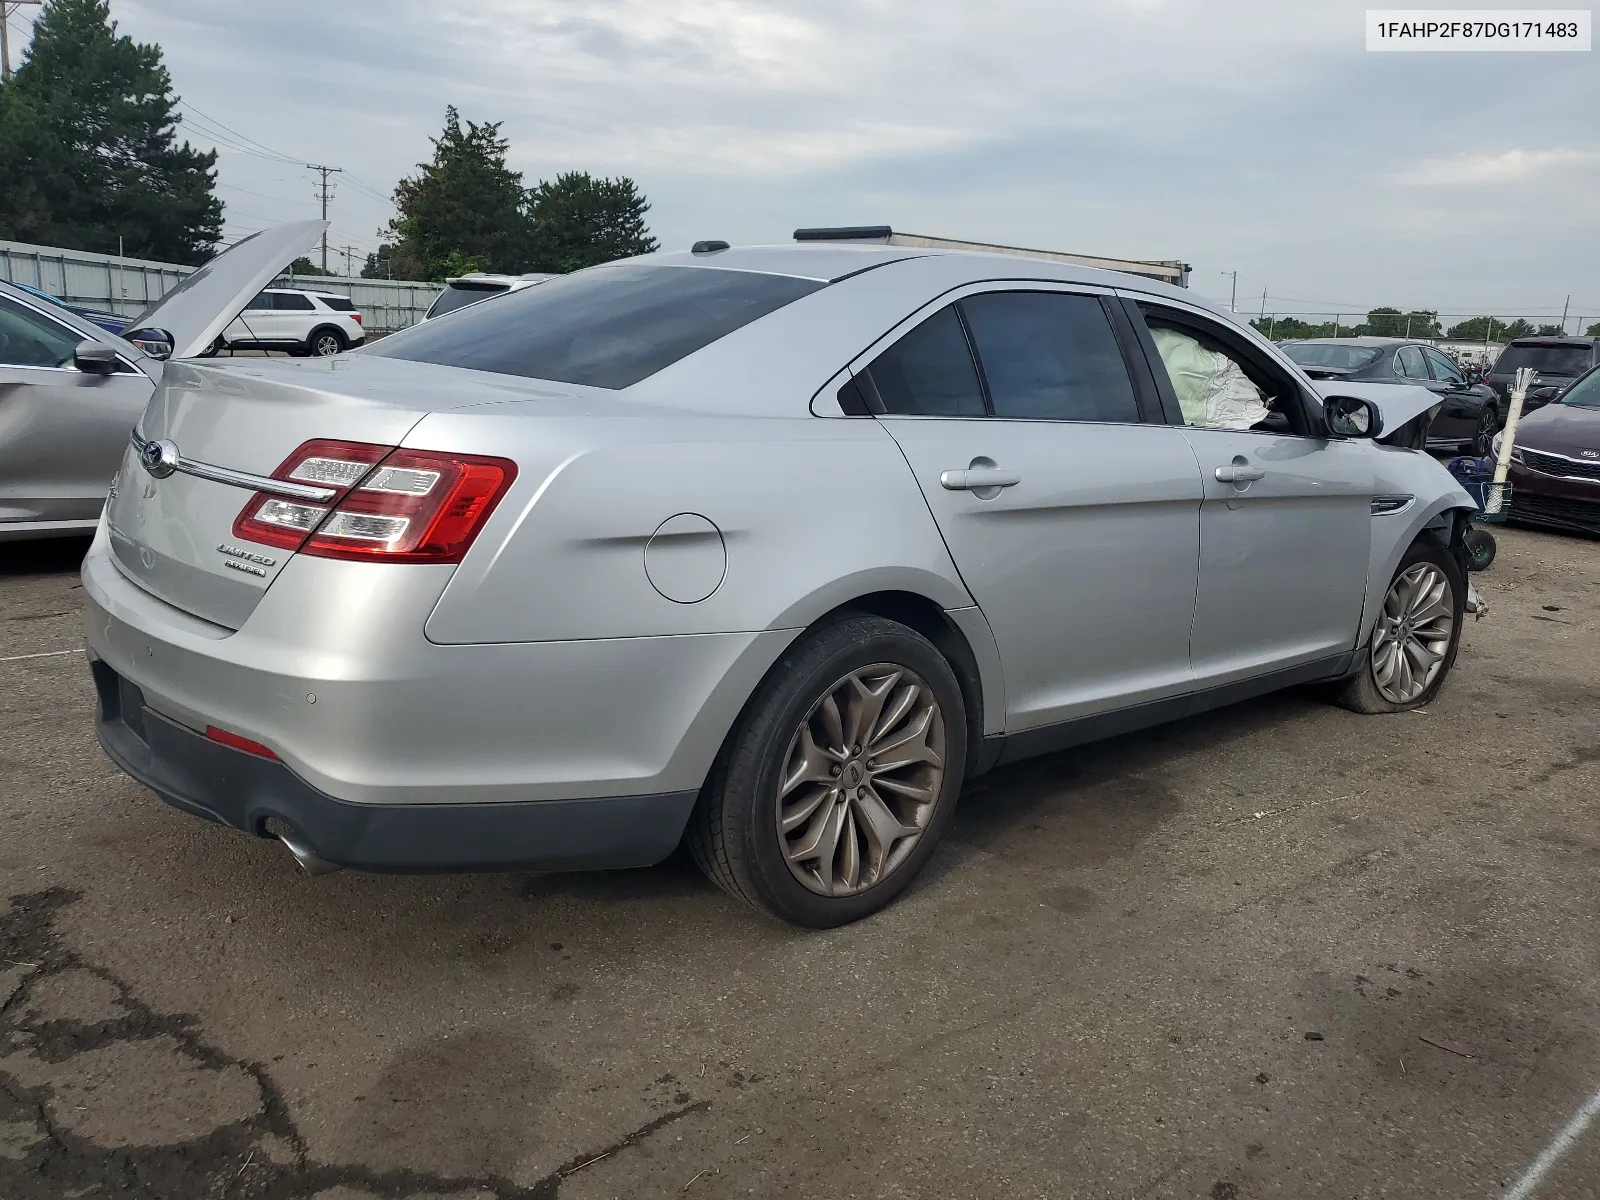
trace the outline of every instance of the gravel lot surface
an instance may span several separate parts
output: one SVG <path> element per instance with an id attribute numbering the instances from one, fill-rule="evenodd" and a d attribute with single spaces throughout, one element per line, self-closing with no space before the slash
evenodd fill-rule
<path id="1" fill-rule="evenodd" d="M 880 918 L 821 935 L 767 923 L 706 884 L 681 857 L 644 871 L 588 876 L 302 877 L 282 848 L 176 813 L 116 770 L 96 747 L 81 641 L 76 542 L 0 546 L 0 1198 L 89 1196 L 483 1200 L 665 1196 L 926 1197 L 1500 1197 L 1600 1087 L 1600 542 L 1511 530 L 1480 585 L 1492 611 L 1470 626 L 1452 681 L 1427 712 L 1363 719 L 1298 691 L 1004 770 L 969 788 L 949 839 L 920 885 Z M 1579 1135 L 1533 1192 L 1543 1200 L 1600 1192 L 1600 1122 Z"/>

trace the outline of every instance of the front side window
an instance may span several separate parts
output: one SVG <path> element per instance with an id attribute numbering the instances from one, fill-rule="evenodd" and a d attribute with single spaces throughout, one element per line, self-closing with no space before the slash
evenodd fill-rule
<path id="1" fill-rule="evenodd" d="M 1434 378 L 1456 386 L 1465 386 L 1465 378 L 1458 367 L 1445 355 L 1437 351 L 1425 348 L 1423 352 L 1432 368 Z"/>
<path id="2" fill-rule="evenodd" d="M 274 293 L 263 291 L 251 299 L 247 304 L 244 311 L 271 311 L 274 307 Z"/>
<path id="3" fill-rule="evenodd" d="M 944 308 L 915 327 L 875 359 L 867 371 L 887 414 L 957 417 L 978 417 L 986 414 L 982 390 L 959 317 L 953 306 Z"/>
<path id="4" fill-rule="evenodd" d="M 986 382 L 994 415 L 1003 418 L 1097 422 L 1137 423 L 1139 416 L 1132 383 L 1109 319 L 1097 297 L 1056 293 L 1020 291 L 978 294 L 960 302 Z"/>
<path id="5" fill-rule="evenodd" d="M 427 321 L 377 343 L 367 354 L 610 389 L 627 388 L 742 327 L 825 286 L 822 281 L 759 272 L 700 267 L 628 264 L 594 267 L 504 295 L 491 304 L 469 306 L 447 321 Z"/>
<path id="6" fill-rule="evenodd" d="M 1159 311 L 1146 313 L 1148 327 L 1178 404 L 1184 425 L 1206 428 L 1288 433 L 1295 421 L 1291 397 L 1292 384 L 1281 373 L 1264 367 L 1194 320 L 1165 318 Z"/>
<path id="7" fill-rule="evenodd" d="M 85 335 L 48 319 L 6 297 L 0 297 L 0 366 L 29 367 L 62 367 L 72 365 L 77 345 L 86 339 Z"/>
<path id="8" fill-rule="evenodd" d="M 1396 357 L 1396 370 L 1398 375 L 1413 379 L 1428 379 L 1428 372 L 1421 350 L 1414 346 L 1405 346 L 1398 351 Z"/>

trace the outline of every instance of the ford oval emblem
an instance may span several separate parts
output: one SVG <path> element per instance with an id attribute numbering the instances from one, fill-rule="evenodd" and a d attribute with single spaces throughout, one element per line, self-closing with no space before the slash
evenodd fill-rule
<path id="1" fill-rule="evenodd" d="M 171 440 L 160 439 L 146 442 L 139 448 L 138 455 L 140 463 L 147 473 L 156 478 L 165 478 L 174 472 L 180 459 L 178 448 Z"/>

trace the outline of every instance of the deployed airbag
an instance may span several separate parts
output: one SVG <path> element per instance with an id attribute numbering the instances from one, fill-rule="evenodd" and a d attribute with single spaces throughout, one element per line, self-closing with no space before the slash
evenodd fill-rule
<path id="1" fill-rule="evenodd" d="M 1151 333 L 1172 382 L 1186 424 L 1204 428 L 1249 429 L 1267 417 L 1269 410 L 1260 390 L 1231 358 L 1208 348 L 1186 333 L 1166 327 L 1152 327 Z"/>

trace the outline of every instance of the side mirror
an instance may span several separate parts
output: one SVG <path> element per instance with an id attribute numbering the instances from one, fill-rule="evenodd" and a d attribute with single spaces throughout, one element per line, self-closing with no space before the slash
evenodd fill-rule
<path id="1" fill-rule="evenodd" d="M 86 339 L 76 346 L 74 354 L 74 366 L 80 371 L 91 374 L 104 375 L 115 371 L 118 364 L 116 352 L 111 346 L 101 342 Z"/>
<path id="2" fill-rule="evenodd" d="M 1383 427 L 1382 417 L 1376 405 L 1371 401 L 1349 396 L 1332 396 L 1324 398 L 1324 417 L 1329 430 L 1333 436 L 1340 438 L 1376 438 L 1382 433 Z"/>
<path id="3" fill-rule="evenodd" d="M 170 332 L 155 328 L 146 328 L 125 333 L 122 336 L 151 358 L 164 361 L 172 357 L 175 346 L 175 339 Z"/>

